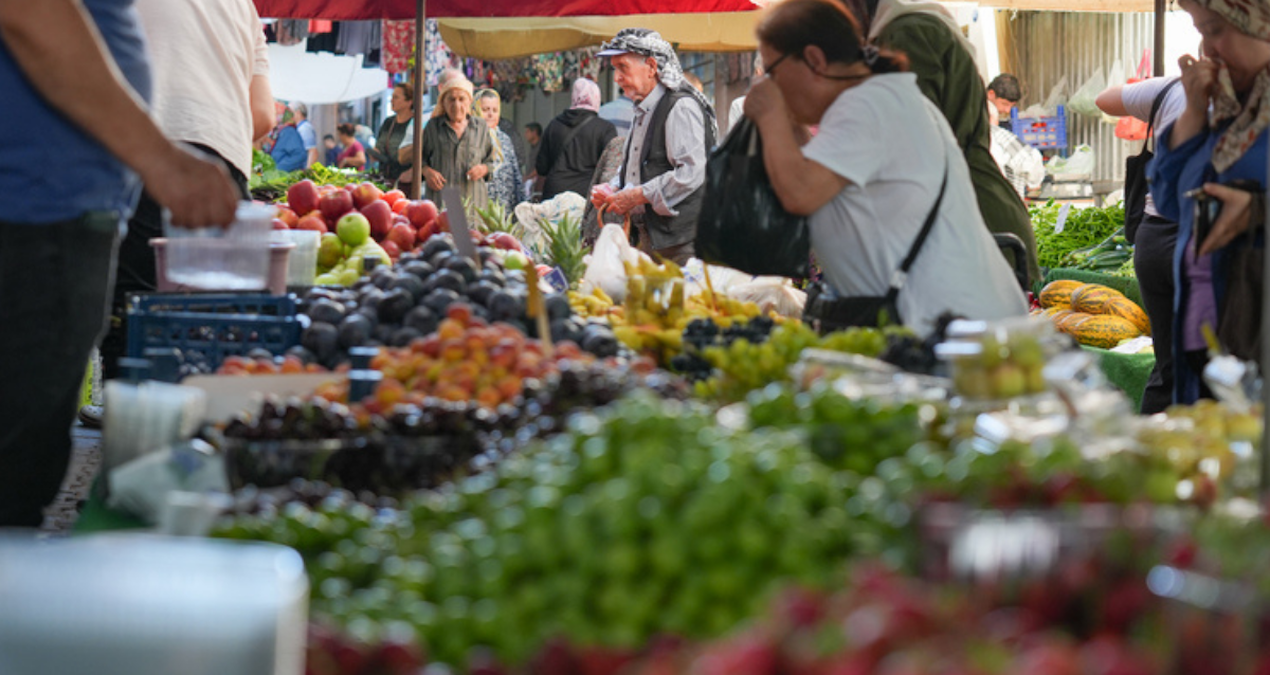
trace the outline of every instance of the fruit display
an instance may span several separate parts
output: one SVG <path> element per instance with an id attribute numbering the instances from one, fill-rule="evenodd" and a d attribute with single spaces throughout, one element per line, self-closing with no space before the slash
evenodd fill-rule
<path id="1" fill-rule="evenodd" d="M 798 436 L 780 432 L 726 432 L 718 428 L 709 409 L 640 396 L 570 422 L 567 433 L 542 446 L 507 458 L 493 471 L 404 502 L 395 517 L 374 526 L 358 526 L 338 511 L 288 506 L 274 517 L 231 520 L 219 532 L 224 536 L 256 538 L 280 531 L 300 542 L 314 586 L 314 613 L 346 626 L 364 619 L 381 624 L 401 621 L 413 626 L 434 658 L 453 664 L 464 663 L 475 645 L 487 645 L 503 663 L 522 664 L 554 635 L 566 635 L 581 645 L 635 648 L 663 630 L 690 637 L 718 636 L 755 612 L 767 591 L 786 579 L 825 588 L 846 555 L 881 541 L 871 533 L 881 527 L 865 514 L 849 517 L 845 508 L 852 487 L 811 457 Z M 348 524 L 333 528 L 336 517 Z"/>
<path id="2" fill-rule="evenodd" d="M 971 323 L 951 325 L 948 341 L 938 346 L 939 354 L 951 362 L 954 389 L 959 395 L 973 399 L 1006 399 L 1045 391 L 1046 383 L 1042 373 L 1047 355 L 1046 346 L 1053 334 L 1048 323 L 1033 319 L 1000 323 L 991 327 L 981 327 Z M 959 326 L 965 326 L 966 332 L 958 334 Z"/>
<path id="3" fill-rule="evenodd" d="M 459 254 L 450 234 L 438 234 L 426 241 L 419 251 L 403 254 L 394 268 L 379 267 L 346 290 L 319 288 L 309 291 L 301 303 L 301 311 L 311 322 L 302 335 L 302 357 L 332 368 L 347 360 L 348 349 L 360 346 L 403 347 L 436 331 L 453 303 L 464 304 L 472 318 L 489 323 L 501 322 L 530 337 L 537 337 L 537 324 L 527 316 L 528 289 L 523 271 L 504 269 L 494 248 L 486 246 L 477 248 L 480 264 Z M 603 358 L 618 354 L 619 346 L 612 332 L 606 325 L 592 324 L 574 315 L 564 295 L 551 295 L 544 302 L 552 339 L 558 342 L 571 341 L 590 353 Z"/>
<path id="4" fill-rule="evenodd" d="M 1103 285 L 1065 280 L 1056 280 L 1045 286 L 1038 297 L 1041 309 L 1033 313 L 1049 318 L 1060 331 L 1070 335 L 1082 344 L 1107 349 L 1141 335 L 1150 335 L 1150 322 L 1142 308 L 1118 291 Z"/>
<path id="5" fill-rule="evenodd" d="M 244 356 L 228 356 L 216 371 L 217 375 L 261 375 L 284 374 L 315 373 L 327 372 L 325 368 L 315 363 L 305 363 L 301 357 L 295 354 L 289 354 L 282 356 L 275 356 L 261 349 L 261 353 Z"/>
<path id="6" fill-rule="evenodd" d="M 580 220 L 576 220 L 565 214 L 555 224 L 545 218 L 540 222 L 542 232 L 546 240 L 542 259 L 545 264 L 560 269 L 572 287 L 576 287 L 585 273 L 586 266 L 582 258 L 586 252 L 583 242 Z"/>

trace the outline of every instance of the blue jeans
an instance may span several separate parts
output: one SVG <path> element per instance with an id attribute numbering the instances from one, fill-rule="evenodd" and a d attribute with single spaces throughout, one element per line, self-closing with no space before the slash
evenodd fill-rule
<path id="1" fill-rule="evenodd" d="M 0 526 L 39 527 L 43 508 L 55 498 L 65 475 L 71 452 L 70 432 L 78 409 L 81 386 L 91 350 L 104 331 L 112 285 L 121 218 L 115 213 L 90 213 L 70 221 L 38 225 L 0 222 Z"/>

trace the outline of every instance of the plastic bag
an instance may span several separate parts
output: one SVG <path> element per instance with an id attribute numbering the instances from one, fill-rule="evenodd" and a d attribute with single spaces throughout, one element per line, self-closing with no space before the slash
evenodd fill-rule
<path id="1" fill-rule="evenodd" d="M 1127 114 L 1116 121 L 1115 136 L 1122 139 L 1132 141 L 1141 141 L 1147 138 L 1149 131 L 1149 126 L 1148 122 Z M 1129 83 L 1139 82 L 1150 77 L 1150 50 L 1144 50 L 1143 57 L 1139 64 L 1136 76 L 1126 81 Z"/>
<path id="2" fill-rule="evenodd" d="M 515 207 L 514 214 L 516 219 L 524 229 L 524 235 L 520 240 L 528 247 L 540 251 L 546 244 L 546 239 L 541 230 L 540 220 L 544 218 L 554 224 L 566 215 L 575 221 L 580 223 L 587 203 L 586 199 L 576 193 L 567 191 L 557 195 L 550 200 L 536 204 L 524 201 Z"/>
<path id="3" fill-rule="evenodd" d="M 648 257 L 630 245 L 628 239 L 621 226 L 609 224 L 602 229 L 591 254 L 586 257 L 586 271 L 579 287 L 579 293 L 590 294 L 597 286 L 616 303 L 624 302 L 627 291 L 627 280 L 624 263 L 637 264 L 641 256 Z"/>
<path id="4" fill-rule="evenodd" d="M 1091 146 L 1083 144 L 1075 149 L 1069 157 L 1053 157 L 1047 166 L 1047 172 L 1055 177 L 1062 176 L 1090 176 L 1096 167 L 1096 156 Z"/>
<path id="5" fill-rule="evenodd" d="M 1056 115 L 1058 106 L 1063 103 L 1067 87 L 1067 78 L 1064 74 L 1051 89 L 1049 95 L 1042 104 L 1034 104 L 1025 110 L 1017 112 L 1019 117 L 1029 117 L 1033 118 L 1052 117 Z"/>
<path id="6" fill-rule="evenodd" d="M 810 233 L 806 218 L 790 214 L 783 209 L 767 177 L 758 130 L 750 120 L 742 119 L 727 136 L 721 146 L 712 153 L 706 168 L 706 192 L 699 219 L 695 247 L 697 255 L 705 262 L 724 265 L 753 274 L 768 274 L 792 277 L 805 277 L 809 274 L 810 254 Z"/>
<path id="7" fill-rule="evenodd" d="M 759 277 L 750 282 L 731 287 L 727 293 L 729 297 L 737 300 L 755 303 L 764 314 L 772 310 L 785 317 L 801 318 L 807 298 L 805 291 L 794 288 L 788 279 L 777 277 Z"/>
<path id="8" fill-rule="evenodd" d="M 1103 114 L 1096 104 L 1096 99 L 1099 94 L 1106 89 L 1106 80 L 1102 68 L 1098 67 L 1090 77 L 1076 90 L 1068 101 L 1067 108 L 1082 115 L 1101 119 Z"/>

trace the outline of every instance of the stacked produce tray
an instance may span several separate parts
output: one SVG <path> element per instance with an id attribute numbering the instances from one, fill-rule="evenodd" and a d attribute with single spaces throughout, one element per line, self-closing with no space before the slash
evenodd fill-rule
<path id="1" fill-rule="evenodd" d="M 153 294 L 134 296 L 129 308 L 127 326 L 127 352 L 130 357 L 142 357 L 148 348 L 178 349 L 187 359 L 196 354 L 214 369 L 228 356 L 245 354 L 258 347 L 277 355 L 299 343 L 303 325 L 296 315 L 296 298 L 292 295 L 273 296 L 260 294 Z"/>

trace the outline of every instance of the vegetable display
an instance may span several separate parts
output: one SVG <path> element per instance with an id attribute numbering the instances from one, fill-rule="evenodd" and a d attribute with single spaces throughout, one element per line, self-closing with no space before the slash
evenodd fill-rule
<path id="1" fill-rule="evenodd" d="M 1124 227 L 1124 211 L 1122 203 L 1103 208 L 1091 207 L 1087 208 L 1065 207 L 1050 199 L 1046 204 L 1030 207 L 1030 214 L 1037 242 L 1039 264 L 1047 268 L 1068 267 L 1076 260 L 1069 260 L 1069 256 L 1080 250 L 1092 250 L 1105 242 Z M 1057 224 L 1066 209 L 1061 228 Z M 1107 270 L 1119 268 L 1121 263 L 1117 264 Z"/>

